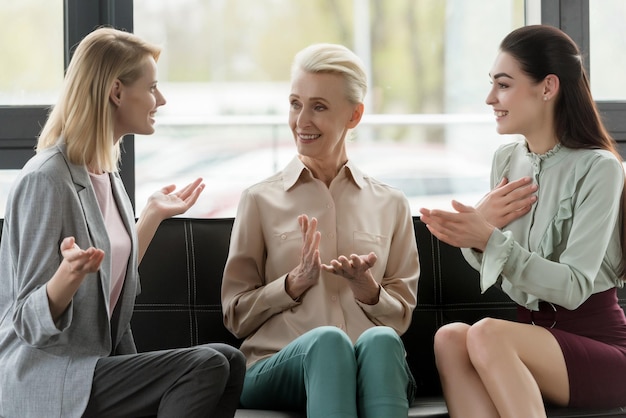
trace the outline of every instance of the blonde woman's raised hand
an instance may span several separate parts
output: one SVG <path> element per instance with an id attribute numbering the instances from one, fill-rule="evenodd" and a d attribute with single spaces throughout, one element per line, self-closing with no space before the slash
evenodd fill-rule
<path id="1" fill-rule="evenodd" d="M 151 195 L 148 199 L 146 210 L 153 212 L 162 220 L 167 218 L 185 213 L 189 209 L 196 203 L 205 186 L 202 182 L 202 178 L 198 178 L 176 192 L 176 186 L 172 184 L 164 187 Z"/>
<path id="2" fill-rule="evenodd" d="M 66 237 L 62 242 L 60 246 L 61 253 L 69 271 L 70 275 L 81 280 L 88 274 L 97 272 L 104 258 L 104 251 L 93 247 L 82 250 L 75 242 L 74 237 Z"/>
<path id="3" fill-rule="evenodd" d="M 184 213 L 195 204 L 199 196 L 205 188 L 202 178 L 198 178 L 181 189 L 175 192 L 176 185 L 169 185 L 164 187 L 150 196 L 136 224 L 138 239 L 138 263 L 142 261 L 143 257 L 161 222 L 166 219 Z"/>
<path id="4" fill-rule="evenodd" d="M 60 250 L 63 260 L 55 273 L 52 277 L 46 284 L 46 290 L 48 298 L 50 311 L 52 317 L 56 322 L 69 305 L 76 292 L 88 274 L 98 272 L 105 255 L 103 250 L 92 247 L 83 250 L 76 243 L 74 237 L 65 237 L 60 245 Z"/>

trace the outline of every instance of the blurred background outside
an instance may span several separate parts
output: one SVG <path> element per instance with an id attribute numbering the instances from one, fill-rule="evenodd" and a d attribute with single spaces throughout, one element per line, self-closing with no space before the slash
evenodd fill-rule
<path id="1" fill-rule="evenodd" d="M 134 32 L 164 48 L 159 63 L 159 87 L 169 102 L 158 111 L 155 135 L 135 137 L 136 207 L 138 215 L 150 193 L 170 183 L 182 186 L 200 175 L 208 185 L 196 206 L 185 217 L 234 217 L 241 190 L 281 169 L 295 154 L 295 147 L 287 123 L 290 65 L 295 53 L 312 42 L 342 43 L 356 52 L 366 64 L 370 80 L 365 117 L 349 139 L 348 154 L 365 172 L 404 191 L 415 215 L 420 207 L 449 208 L 451 198 L 473 205 L 487 190 L 492 155 L 497 146 L 518 138 L 497 135 L 491 108 L 484 103 L 490 87 L 489 73 L 501 39 L 514 28 L 541 21 L 524 0 L 319 0 L 300 1 L 286 0 L 134 0 Z M 0 105 L 54 104 L 63 75 L 63 9 L 61 1 L 24 0 L 0 3 L 0 49 L 4 54 L 0 68 Z M 617 70 L 626 67 L 626 54 L 614 52 L 626 50 L 626 40 L 618 29 L 626 18 L 626 1 L 604 0 L 600 9 L 592 0 L 590 10 L 592 88 L 596 100 L 623 100 L 626 96 L 626 83 L 618 83 Z M 0 218 L 4 213 L 4 202 L 16 170 L 0 170 Z"/>

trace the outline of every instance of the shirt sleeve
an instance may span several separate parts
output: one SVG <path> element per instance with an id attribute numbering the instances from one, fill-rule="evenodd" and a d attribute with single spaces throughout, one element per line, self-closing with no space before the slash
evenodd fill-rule
<path id="1" fill-rule="evenodd" d="M 221 293 L 225 327 L 238 338 L 245 338 L 256 330 L 274 315 L 299 304 L 288 295 L 285 289 L 286 274 L 268 282 L 264 277 L 266 248 L 264 242 L 260 214 L 253 195 L 245 190 L 242 194 L 233 226 L 229 252 L 224 271 Z"/>
<path id="2" fill-rule="evenodd" d="M 541 243 L 541 247 L 532 252 L 517 243 L 510 232 L 494 230 L 483 255 L 480 268 L 481 278 L 481 287 L 483 291 L 494 284 L 500 274 L 504 279 L 502 286 L 506 292 L 522 292 L 570 309 L 578 308 L 592 293 L 595 281 L 606 262 L 607 247 L 618 237 L 622 190 L 624 186 L 624 173 L 621 165 L 615 158 L 595 158 L 576 183 L 573 194 L 562 199 L 550 227 Z"/>
<path id="3" fill-rule="evenodd" d="M 470 248 L 461 248 L 461 252 L 468 264 L 476 270 L 479 271 L 480 269 L 483 258 L 483 254 L 482 253 Z M 484 293 L 484 288 L 483 291 Z"/>
<path id="4" fill-rule="evenodd" d="M 396 221 L 384 275 L 381 283 L 381 287 L 378 304 L 369 305 L 356 301 L 366 314 L 375 324 L 389 326 L 401 335 L 408 329 L 416 303 L 420 266 L 413 221 L 408 203 L 405 199 L 401 199 L 396 216 Z"/>
<path id="5" fill-rule="evenodd" d="M 505 168 L 509 163 L 510 159 L 510 152 L 503 152 L 504 149 L 514 146 L 514 144 L 505 144 L 498 147 L 492 158 L 490 177 L 490 190 L 493 190 L 494 188 L 506 174 L 504 174 Z M 483 253 L 470 248 L 461 248 L 461 252 L 468 264 L 476 270 L 481 272 L 481 267 L 483 260 Z M 496 282 L 498 277 L 500 274 L 500 269 L 495 270 L 496 278 L 490 277 L 481 280 L 481 290 L 483 293 Z M 500 161 L 499 155 L 506 155 L 507 157 Z"/>
<path id="6" fill-rule="evenodd" d="M 36 347 L 46 346 L 52 338 L 70 326 L 72 320 L 73 304 L 71 303 L 55 324 L 51 314 L 47 295 L 46 284 L 57 270 L 61 262 L 59 244 L 62 231 L 61 217 L 54 215 L 55 211 L 63 207 L 64 192 L 58 186 L 57 182 L 46 174 L 34 172 L 18 179 L 7 209 L 8 236 L 2 238 L 2 243 L 10 248 L 10 262 L 13 263 L 14 279 L 15 305 L 13 313 L 13 323 L 16 334 L 27 343 Z M 38 200 L 36 205 L 33 196 Z"/>

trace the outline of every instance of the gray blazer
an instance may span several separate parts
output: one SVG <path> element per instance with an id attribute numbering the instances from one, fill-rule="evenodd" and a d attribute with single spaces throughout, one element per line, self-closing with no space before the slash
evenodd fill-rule
<path id="1" fill-rule="evenodd" d="M 0 417 L 81 417 L 89 398 L 95 365 L 99 357 L 136 352 L 130 328 L 130 320 L 139 286 L 137 264 L 137 239 L 132 206 L 118 174 L 111 174 L 113 191 L 122 218 L 131 238 L 132 247 L 123 289 L 118 303 L 109 321 L 109 292 L 111 277 L 110 242 L 86 167 L 69 164 L 63 144 L 38 153 L 26 164 L 9 193 L 0 246 Z M 51 317 L 45 285 L 61 263 L 60 243 L 66 236 L 74 236 L 81 249 L 91 246 L 104 250 L 105 256 L 100 271 L 87 276 L 66 311 L 56 324 Z"/>

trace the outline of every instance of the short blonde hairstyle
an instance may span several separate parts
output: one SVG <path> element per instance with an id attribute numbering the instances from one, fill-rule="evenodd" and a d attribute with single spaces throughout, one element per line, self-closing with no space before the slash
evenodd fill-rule
<path id="1" fill-rule="evenodd" d="M 306 47 L 296 54 L 292 66 L 291 72 L 292 78 L 298 70 L 314 73 L 334 73 L 343 76 L 346 82 L 346 96 L 349 101 L 354 104 L 362 103 L 367 92 L 367 77 L 364 65 L 361 59 L 353 52 L 343 45 L 327 43 L 318 43 Z"/>
<path id="2" fill-rule="evenodd" d="M 113 122 L 113 105 L 109 99 L 109 93 L 116 79 L 125 84 L 131 84 L 141 77 L 144 61 L 151 56 L 157 61 L 161 51 L 160 47 L 147 43 L 134 34 L 106 27 L 100 27 L 89 34 L 79 43 L 68 67 L 58 102 L 51 111 L 39 137 L 37 151 L 54 146 L 60 138 L 66 143 L 69 160 L 72 164 L 88 165 L 92 168 L 106 172 L 114 172 L 118 170 L 120 151 L 120 141 L 115 141 Z"/>

